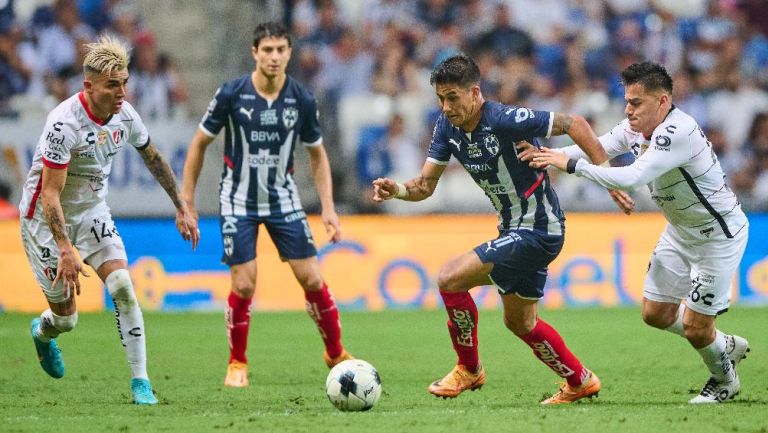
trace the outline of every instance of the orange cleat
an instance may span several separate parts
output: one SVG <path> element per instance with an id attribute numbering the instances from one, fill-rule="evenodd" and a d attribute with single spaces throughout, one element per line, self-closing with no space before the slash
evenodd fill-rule
<path id="1" fill-rule="evenodd" d="M 354 359 L 352 355 L 344 349 L 343 349 L 341 354 L 334 358 L 330 358 L 327 352 L 324 351 L 323 358 L 328 368 L 332 368 L 336 365 L 344 361 Z"/>
<path id="2" fill-rule="evenodd" d="M 237 361 L 233 361 L 228 364 L 227 373 L 224 381 L 224 385 L 228 387 L 246 387 L 249 385 L 247 369 L 247 364 Z"/>
<path id="3" fill-rule="evenodd" d="M 590 376 L 580 387 L 572 387 L 565 382 L 561 383 L 561 387 L 557 393 L 541 402 L 542 405 L 548 405 L 572 403 L 580 399 L 586 398 L 597 397 L 601 387 L 601 381 L 594 373 L 590 371 Z"/>
<path id="4" fill-rule="evenodd" d="M 486 378 L 482 365 L 480 365 L 476 373 L 472 373 L 463 365 L 460 364 L 455 366 L 451 372 L 441 379 L 432 383 L 428 388 L 428 391 L 435 396 L 446 398 L 455 398 L 461 393 L 466 390 L 474 390 L 479 389 L 484 385 Z"/>

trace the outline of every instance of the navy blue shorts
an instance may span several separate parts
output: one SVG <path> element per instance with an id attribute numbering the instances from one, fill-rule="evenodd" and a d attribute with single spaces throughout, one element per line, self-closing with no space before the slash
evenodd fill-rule
<path id="1" fill-rule="evenodd" d="M 278 251 L 282 260 L 308 258 L 318 255 L 305 213 L 300 211 L 288 215 L 264 217 L 246 216 L 221 216 L 220 220 L 223 246 L 223 253 L 222 262 L 230 266 L 245 263 L 255 258 L 259 225 L 264 224 Z"/>
<path id="2" fill-rule="evenodd" d="M 501 295 L 515 293 L 524 298 L 533 299 L 538 299 L 542 297 L 547 275 L 547 266 L 555 259 L 562 249 L 565 237 L 561 235 L 550 235 L 540 231 L 530 230 L 508 230 L 501 233 L 498 238 L 475 247 L 474 250 L 483 263 L 494 263 L 490 276 Z"/>

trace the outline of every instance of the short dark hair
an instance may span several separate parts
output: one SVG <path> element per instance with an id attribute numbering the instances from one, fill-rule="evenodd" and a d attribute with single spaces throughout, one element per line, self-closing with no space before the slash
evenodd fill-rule
<path id="1" fill-rule="evenodd" d="M 479 68 L 472 58 L 464 54 L 458 54 L 447 58 L 435 67 L 430 76 L 430 82 L 431 86 L 449 84 L 456 84 L 462 87 L 469 87 L 480 83 L 480 73 Z"/>
<path id="2" fill-rule="evenodd" d="M 646 61 L 647 62 L 637 63 L 631 65 L 621 72 L 621 80 L 623 85 L 626 86 L 638 83 L 642 84 L 647 91 L 662 90 L 667 91 L 671 96 L 673 89 L 673 80 L 663 66 L 657 63 Z"/>
<path id="3" fill-rule="evenodd" d="M 254 36 L 253 47 L 257 49 L 262 39 L 271 37 L 278 38 L 283 38 L 287 39 L 289 48 L 291 45 L 291 38 L 287 27 L 280 23 L 272 21 L 259 24 L 254 31 Z"/>

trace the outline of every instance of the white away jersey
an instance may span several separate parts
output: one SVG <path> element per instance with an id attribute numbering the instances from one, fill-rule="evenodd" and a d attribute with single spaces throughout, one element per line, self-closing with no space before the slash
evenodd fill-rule
<path id="1" fill-rule="evenodd" d="M 64 101 L 49 113 L 43 132 L 39 139 L 24 187 L 20 207 L 22 215 L 27 218 L 43 218 L 38 199 L 41 191 L 42 171 L 44 165 L 50 168 L 67 169 L 67 179 L 60 197 L 65 218 L 68 222 L 84 211 L 100 205 L 106 208 L 107 182 L 110 173 L 113 156 L 128 143 L 139 150 L 149 144 L 148 132 L 139 115 L 128 102 L 123 102 L 120 112 L 103 121 L 94 116 L 88 107 L 84 94 L 80 92 Z"/>
<path id="2" fill-rule="evenodd" d="M 629 189 L 648 184 L 653 198 L 669 222 L 684 239 L 715 239 L 732 238 L 743 230 L 747 230 L 748 222 L 736 196 L 726 183 L 724 174 L 710 143 L 694 119 L 673 106 L 666 118 L 654 131 L 649 140 L 641 134 L 631 130 L 627 118 L 599 140 L 611 158 L 631 150 L 636 158 L 635 163 L 625 167 L 602 167 L 589 164 L 585 161 L 579 161 L 576 168 L 576 174 L 590 179 L 607 188 Z"/>

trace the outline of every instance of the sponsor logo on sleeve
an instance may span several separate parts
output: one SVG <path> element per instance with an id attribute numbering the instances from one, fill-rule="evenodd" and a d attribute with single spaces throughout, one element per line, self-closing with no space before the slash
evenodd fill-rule
<path id="1" fill-rule="evenodd" d="M 657 150 L 662 151 L 669 152 L 670 150 L 671 139 L 667 136 L 663 135 L 656 136 L 654 149 Z"/>

